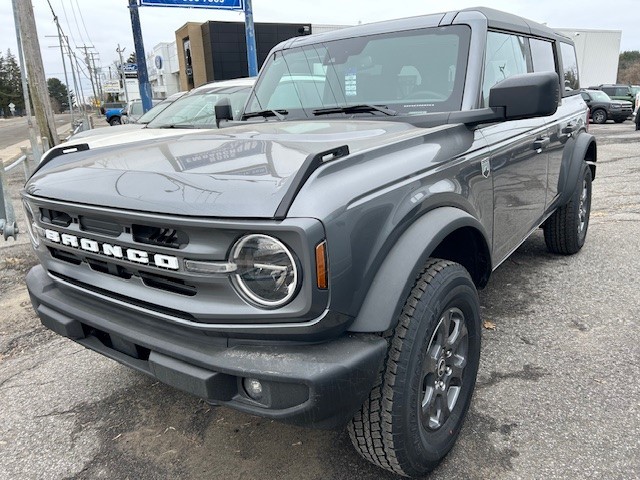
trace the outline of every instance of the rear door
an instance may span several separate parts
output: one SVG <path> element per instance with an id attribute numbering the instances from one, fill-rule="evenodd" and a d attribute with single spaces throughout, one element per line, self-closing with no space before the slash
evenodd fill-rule
<path id="1" fill-rule="evenodd" d="M 562 187 L 559 185 L 563 153 L 565 145 L 573 140 L 580 131 L 586 128 L 587 114 L 587 108 L 580 91 L 578 65 L 574 46 L 568 43 L 556 42 L 555 48 L 551 48 L 553 43 L 540 40 L 530 39 L 534 71 L 549 71 L 555 58 L 554 65 L 564 87 L 561 93 L 562 97 L 557 110 L 555 114 L 545 118 L 549 134 L 548 159 L 549 163 L 548 172 L 548 188 L 546 194 L 545 209 L 547 213 L 556 207 L 555 201 L 558 197 Z"/>

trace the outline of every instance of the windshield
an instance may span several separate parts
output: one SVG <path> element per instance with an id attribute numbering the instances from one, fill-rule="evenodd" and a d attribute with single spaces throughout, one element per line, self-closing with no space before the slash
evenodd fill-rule
<path id="1" fill-rule="evenodd" d="M 593 100 L 601 102 L 609 102 L 612 100 L 611 99 L 605 92 L 601 91 L 590 91 L 589 94 Z"/>
<path id="2" fill-rule="evenodd" d="M 248 85 L 241 87 L 223 87 L 202 91 L 195 91 L 184 96 L 169 105 L 152 120 L 148 124 L 148 128 L 216 128 L 216 123 L 214 108 L 216 103 L 225 98 L 229 98 L 234 118 L 239 118 L 246 100 L 251 89 Z"/>
<path id="3" fill-rule="evenodd" d="M 137 123 L 142 124 L 147 124 L 160 113 L 166 109 L 175 100 L 165 99 L 159 103 L 151 109 L 142 115 L 137 121 Z"/>
<path id="4" fill-rule="evenodd" d="M 267 110 L 286 111 L 288 117 L 311 117 L 318 114 L 317 109 L 339 108 L 357 105 L 383 105 L 403 115 L 410 115 L 459 110 L 461 106 L 470 32 L 466 25 L 423 29 L 351 38 L 293 48 L 275 52 L 268 60 L 247 106 L 246 115 Z M 371 110 L 364 110 L 361 114 L 373 115 Z"/>

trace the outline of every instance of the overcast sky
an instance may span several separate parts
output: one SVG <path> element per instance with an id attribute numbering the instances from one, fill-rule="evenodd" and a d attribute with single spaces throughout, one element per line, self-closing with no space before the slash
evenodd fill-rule
<path id="1" fill-rule="evenodd" d="M 380 0 L 253 0 L 254 22 L 294 22 L 320 24 L 339 24 L 348 25 L 453 10 L 482 5 L 520 15 L 555 28 L 622 30 L 621 50 L 640 50 L 640 2 L 636 0 L 616 0 L 614 8 L 605 8 L 603 0 L 584 0 L 577 2 L 554 0 L 455 0 L 401 0 L 393 2 Z M 117 43 L 126 48 L 125 59 L 133 50 L 133 40 L 127 0 L 49 0 L 72 46 L 93 45 L 104 70 L 117 59 Z M 209 20 L 244 21 L 243 13 L 226 11 L 180 8 L 140 7 L 140 13 L 145 49 L 147 53 L 159 42 L 175 41 L 175 30 L 188 21 L 203 22 Z M 46 75 L 63 79 L 63 70 L 59 49 L 48 47 L 58 45 L 57 38 L 47 38 L 47 35 L 58 35 L 47 0 L 32 0 Z M 9 47 L 15 55 L 17 51 L 11 0 L 0 0 L 0 49 L 4 54 Z M 90 82 L 86 79 L 82 86 L 86 94 L 91 94 Z"/>

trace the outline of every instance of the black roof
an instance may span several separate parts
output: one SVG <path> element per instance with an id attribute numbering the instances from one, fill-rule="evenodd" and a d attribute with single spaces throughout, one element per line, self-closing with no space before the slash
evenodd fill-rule
<path id="1" fill-rule="evenodd" d="M 277 46 L 281 48 L 288 48 L 347 38 L 423 28 L 465 23 L 469 21 L 486 21 L 489 28 L 512 31 L 529 35 L 571 42 L 568 38 L 558 33 L 546 26 L 523 18 L 516 15 L 485 7 L 472 7 L 464 10 L 410 17 L 365 24 L 313 35 L 297 37 L 288 40 Z"/>

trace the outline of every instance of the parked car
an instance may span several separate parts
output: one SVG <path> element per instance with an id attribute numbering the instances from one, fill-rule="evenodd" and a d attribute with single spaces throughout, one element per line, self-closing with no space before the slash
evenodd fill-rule
<path id="1" fill-rule="evenodd" d="M 132 100 L 123 108 L 119 110 L 108 111 L 106 117 L 108 123 L 112 126 L 117 126 L 127 122 L 123 120 L 131 111 L 131 116 L 135 119 L 139 118 L 143 113 L 142 102 L 139 98 L 135 100 Z M 163 100 L 152 99 L 152 105 L 155 106 Z"/>
<path id="2" fill-rule="evenodd" d="M 541 24 L 491 9 L 473 9 L 387 21 L 291 39 L 276 46 L 268 56 L 244 109 L 244 119 L 226 128 L 87 151 L 62 152 L 39 167 L 22 191 L 31 241 L 40 263 L 26 276 L 31 302 L 43 324 L 54 332 L 176 388 L 237 410 L 299 425 L 346 427 L 355 449 L 368 461 L 399 475 L 421 477 L 434 468 L 453 447 L 471 403 L 479 365 L 483 321 L 477 289 L 486 286 L 491 274 L 541 225 L 548 251 L 561 255 L 577 254 L 586 241 L 597 160 L 596 138 L 587 132 L 587 107 L 580 94 L 574 41 Z M 172 132 L 239 117 L 241 101 L 223 106 L 216 93 L 203 91 L 182 97 L 152 121 Z M 559 399 L 551 387 L 546 398 L 522 398 L 521 402 L 539 402 L 542 416 Z M 559 382 L 572 373 L 569 360 L 550 373 Z M 491 431 L 468 429 L 467 435 L 491 436 Z M 584 275 L 593 274 L 585 260 Z M 503 395 L 518 394 L 511 387 Z"/>
<path id="3" fill-rule="evenodd" d="M 176 102 L 169 106 L 152 120 L 147 126 L 148 128 L 193 129 L 216 128 L 215 104 L 224 99 L 229 99 L 232 119 L 240 119 L 244 105 L 255 81 L 254 77 L 209 83 L 196 88 Z"/>
<path id="4" fill-rule="evenodd" d="M 213 104 L 225 98 L 230 98 L 236 119 L 241 115 L 242 107 L 256 79 L 250 78 L 237 79 L 210 83 L 196 88 L 172 102 L 162 102 L 142 116 L 137 123 L 126 124 L 84 131 L 71 137 L 68 141 L 49 150 L 40 158 L 43 163 L 73 147 L 84 150 L 118 145 L 145 140 L 154 140 L 199 132 L 208 128 L 216 128 L 215 115 L 212 116 Z M 154 111 L 160 107 L 160 111 Z"/>
<path id="5" fill-rule="evenodd" d="M 608 120 L 612 120 L 616 123 L 622 123 L 633 114 L 633 107 L 631 102 L 625 101 L 613 101 L 604 91 L 583 89 L 580 93 L 585 102 L 589 108 L 589 115 L 593 122 L 597 124 L 603 124 Z"/>
<path id="6" fill-rule="evenodd" d="M 122 122 L 124 124 L 137 124 L 146 125 L 161 112 L 178 99 L 189 92 L 183 91 L 171 95 L 165 99 L 156 101 L 154 101 L 153 106 L 150 110 L 145 113 L 142 113 L 142 104 L 140 99 L 130 103 L 127 108 L 123 113 Z"/>
<path id="7" fill-rule="evenodd" d="M 632 86 L 627 84 L 603 84 L 593 87 L 589 87 L 590 90 L 600 90 L 604 92 L 613 100 L 625 101 L 634 102 L 636 93 Z"/>
<path id="8" fill-rule="evenodd" d="M 126 103 L 122 102 L 106 102 L 100 107 L 100 111 L 102 115 L 105 115 L 107 110 L 119 110 L 123 109 L 126 105 Z"/>
<path id="9" fill-rule="evenodd" d="M 122 113 L 126 106 L 125 104 L 112 103 L 110 107 L 106 107 L 102 110 L 104 110 L 105 119 L 107 123 L 112 126 L 119 125 L 121 124 L 121 119 Z M 117 106 L 121 104 L 123 106 Z"/>

